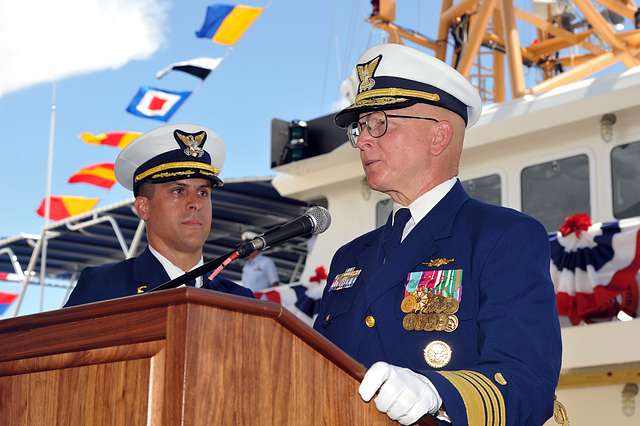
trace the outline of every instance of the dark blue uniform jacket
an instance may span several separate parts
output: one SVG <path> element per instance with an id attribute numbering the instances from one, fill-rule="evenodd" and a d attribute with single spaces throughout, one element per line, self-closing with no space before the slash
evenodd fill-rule
<path id="1" fill-rule="evenodd" d="M 411 369 L 428 377 L 437 388 L 448 414 L 455 425 L 541 425 L 552 415 L 554 393 L 559 375 L 561 360 L 561 342 L 553 287 L 549 273 L 549 245 L 545 230 L 536 220 L 514 210 L 486 204 L 468 197 L 458 181 L 450 192 L 413 229 L 396 252 L 383 264 L 382 240 L 390 233 L 391 222 L 352 241 L 339 249 L 334 256 L 318 315 L 313 327 L 367 367 L 379 360 Z M 460 324 L 455 331 L 406 331 L 401 324 L 404 316 L 400 309 L 408 272 L 448 268 L 462 271 L 460 307 L 457 316 Z M 425 359 L 424 348 L 433 340 L 445 341 L 453 351 L 450 363 L 441 369 L 430 368 Z M 330 287 L 336 276 L 353 267 L 362 270 L 352 287 L 331 291 Z M 447 265 L 428 267 L 428 261 L 440 258 L 449 259 Z"/>
<path id="2" fill-rule="evenodd" d="M 88 267 L 83 270 L 76 285 L 65 306 L 66 307 L 123 297 L 142 293 L 168 281 L 169 277 L 161 263 L 147 248 L 140 256 L 116 263 L 108 264 L 95 267 Z M 229 280 L 217 277 L 212 282 L 203 277 L 203 288 L 241 296 L 254 297 L 252 291 L 236 284 Z"/>

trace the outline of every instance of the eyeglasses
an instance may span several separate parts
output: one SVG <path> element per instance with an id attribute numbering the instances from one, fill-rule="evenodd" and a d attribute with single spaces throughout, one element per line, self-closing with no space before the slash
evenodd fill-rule
<path id="1" fill-rule="evenodd" d="M 352 147 L 357 148 L 358 139 L 364 130 L 365 126 L 370 136 L 374 138 L 380 138 L 386 133 L 388 125 L 388 118 L 399 118 L 420 119 L 438 122 L 440 121 L 434 118 L 388 114 L 384 111 L 376 111 L 367 115 L 361 120 L 351 123 L 347 128 L 347 135 Z"/>

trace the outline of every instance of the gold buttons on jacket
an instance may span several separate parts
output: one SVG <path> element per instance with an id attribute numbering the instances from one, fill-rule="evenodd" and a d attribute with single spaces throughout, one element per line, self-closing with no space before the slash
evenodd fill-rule
<path id="1" fill-rule="evenodd" d="M 374 316 L 370 315 L 367 315 L 365 319 L 365 323 L 367 327 L 372 328 L 375 326 L 376 321 Z"/>
<path id="2" fill-rule="evenodd" d="M 331 315 L 329 312 L 325 317 L 325 322 L 329 322 L 331 319 Z"/>
<path id="3" fill-rule="evenodd" d="M 506 385 L 507 383 L 506 379 L 504 377 L 501 372 L 497 372 L 494 376 L 494 380 L 501 385 Z"/>
<path id="4" fill-rule="evenodd" d="M 435 368 L 441 368 L 445 366 L 450 362 L 452 355 L 452 350 L 450 346 L 446 343 L 442 341 L 438 340 L 434 340 L 427 345 L 424 350 L 424 358 L 426 362 L 430 367 Z"/>

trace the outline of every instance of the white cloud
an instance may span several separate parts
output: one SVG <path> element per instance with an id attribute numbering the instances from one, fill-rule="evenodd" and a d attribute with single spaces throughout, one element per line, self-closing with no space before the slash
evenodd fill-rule
<path id="1" fill-rule="evenodd" d="M 159 47 L 163 39 L 163 32 L 167 18 L 167 8 L 164 0 L 39 0 L 34 1 L 20 0 L 0 0 L 0 95 L 19 90 L 39 83 L 104 69 L 116 69 L 135 59 L 145 59 L 152 55 Z"/>

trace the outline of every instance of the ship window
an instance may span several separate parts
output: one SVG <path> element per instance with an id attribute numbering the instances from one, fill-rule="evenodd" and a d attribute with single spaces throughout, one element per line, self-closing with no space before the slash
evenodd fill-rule
<path id="1" fill-rule="evenodd" d="M 466 192 L 472 197 L 483 202 L 497 205 L 501 205 L 501 177 L 497 174 L 490 175 L 472 179 L 465 180 L 461 182 Z"/>
<path id="2" fill-rule="evenodd" d="M 380 200 L 376 205 L 376 228 L 385 225 L 387 220 L 393 209 L 393 203 L 391 199 Z"/>
<path id="3" fill-rule="evenodd" d="M 544 225 L 548 232 L 556 231 L 564 221 L 567 216 L 582 212 L 590 214 L 589 173 L 588 157 L 583 154 L 539 164 L 524 168 L 521 173 L 522 211 L 536 218 Z"/>
<path id="4" fill-rule="evenodd" d="M 640 215 L 640 142 L 627 144 L 618 146 L 612 149 L 611 155 L 611 159 L 613 194 L 613 214 L 615 218 L 621 219 Z"/>

